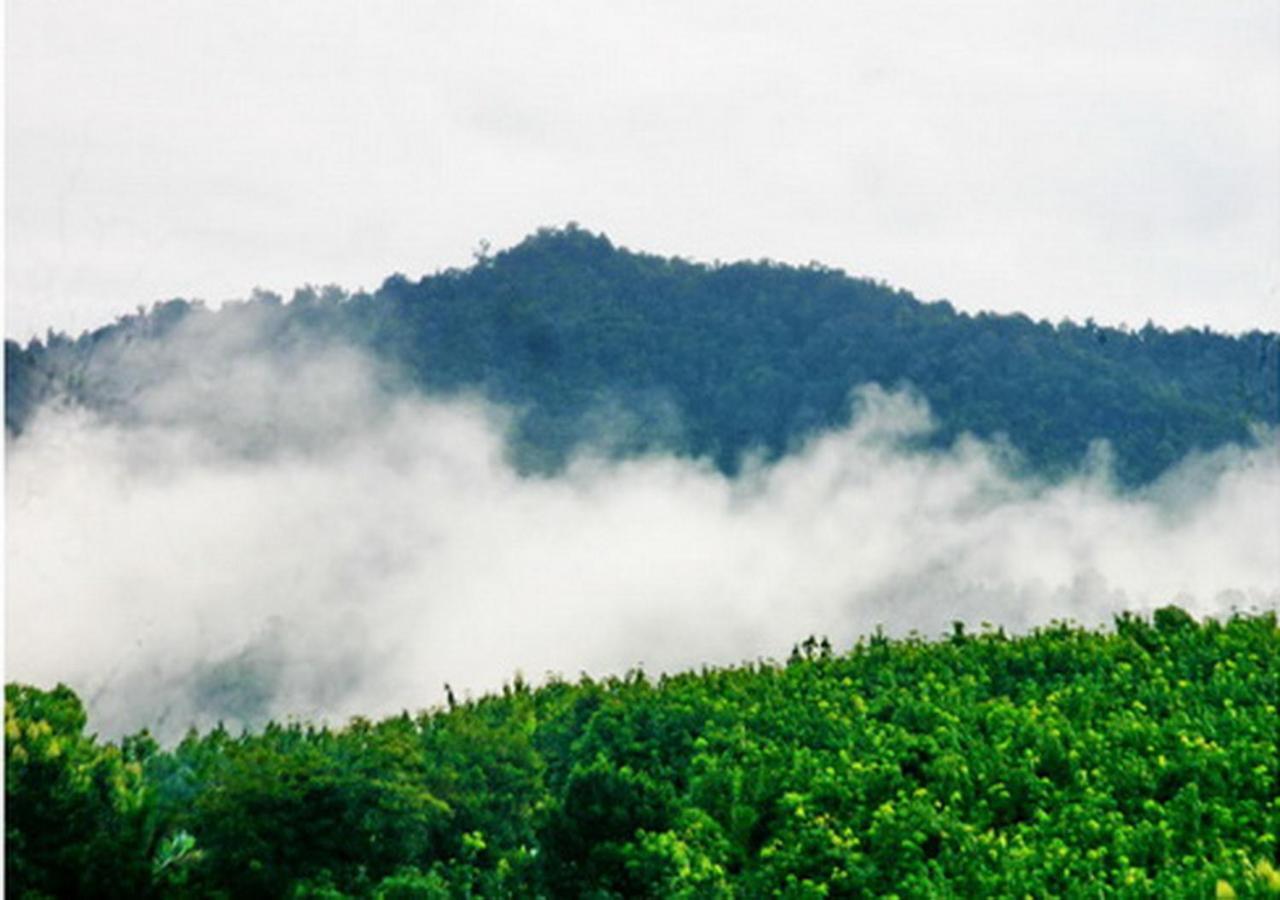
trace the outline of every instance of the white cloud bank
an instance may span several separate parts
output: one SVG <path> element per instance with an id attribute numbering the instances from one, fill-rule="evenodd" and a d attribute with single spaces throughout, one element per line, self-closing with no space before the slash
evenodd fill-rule
<path id="1" fill-rule="evenodd" d="M 658 456 L 618 463 L 584 456 L 557 478 L 521 477 L 504 460 L 504 413 L 477 403 L 388 397 L 369 366 L 351 354 L 275 361 L 231 353 L 136 396 L 137 422 L 114 426 L 77 411 L 46 410 L 8 450 L 8 678 L 47 684 L 65 680 L 90 701 L 93 726 L 110 735 L 149 725 L 170 737 L 192 723 L 385 713 L 439 703 L 446 680 L 460 693 L 495 689 L 515 674 L 622 672 L 641 663 L 649 672 L 780 656 L 812 632 L 844 645 L 877 626 L 937 635 L 953 618 L 1022 628 L 1060 616 L 1097 624 L 1122 608 L 1145 609 L 1177 600 L 1199 614 L 1278 604 L 1280 589 L 1280 456 L 1271 437 L 1256 451 L 1228 450 L 1186 464 L 1140 495 L 1118 495 L 1100 468 L 1053 487 L 1012 478 L 993 447 L 970 441 L 943 455 L 907 452 L 901 438 L 929 427 L 927 409 L 910 397 L 863 389 L 854 423 L 777 462 L 729 480 L 705 463 Z"/>

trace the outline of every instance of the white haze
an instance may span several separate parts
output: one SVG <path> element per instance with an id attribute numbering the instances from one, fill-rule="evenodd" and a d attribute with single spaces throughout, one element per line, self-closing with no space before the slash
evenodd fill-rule
<path id="1" fill-rule="evenodd" d="M 942 2 L 935 0 L 612 0 L 409 2 L 402 0 L 58 0 L 6 0 L 7 334 L 23 340 L 50 325 L 74 333 L 153 300 L 182 296 L 221 300 L 260 285 L 284 291 L 306 280 L 376 287 L 388 273 L 466 265 L 480 237 L 505 247 L 542 225 L 578 221 L 633 249 L 705 259 L 819 260 L 973 310 L 992 309 L 1044 318 L 1243 330 L 1280 328 L 1280 9 L 1275 0 L 1113 0 Z"/>
<path id="2" fill-rule="evenodd" d="M 179 344 L 164 380 L 133 385 L 131 422 L 113 424 L 80 410 L 47 408 L 8 449 L 8 678 L 46 685 L 65 680 L 89 700 L 93 727 L 110 736 L 147 726 L 170 738 L 193 723 L 260 723 L 266 717 L 376 715 L 440 703 L 446 681 L 461 695 L 497 689 L 518 672 L 537 682 L 548 673 L 604 675 L 642 666 L 651 673 L 785 655 L 793 644 L 814 633 L 843 646 L 877 627 L 936 635 L 957 619 L 1023 629 L 1060 617 L 1098 625 L 1121 609 L 1146 610 L 1176 600 L 1200 615 L 1275 604 L 1280 596 L 1280 464 L 1273 434 L 1254 450 L 1229 449 L 1191 460 L 1142 493 L 1118 493 L 1109 482 L 1104 452 L 1066 483 L 1047 485 L 1012 476 L 1005 449 L 970 440 L 943 454 L 906 450 L 904 439 L 930 428 L 928 411 L 918 399 L 869 387 L 856 392 L 853 425 L 822 436 L 775 464 L 757 464 L 730 480 L 707 463 L 657 455 L 618 463 L 587 453 L 556 477 L 521 476 L 508 464 L 505 442 L 512 414 L 469 399 L 431 399 L 387 392 L 383 372 L 348 350 L 260 353 L 249 343 L 193 357 Z"/>

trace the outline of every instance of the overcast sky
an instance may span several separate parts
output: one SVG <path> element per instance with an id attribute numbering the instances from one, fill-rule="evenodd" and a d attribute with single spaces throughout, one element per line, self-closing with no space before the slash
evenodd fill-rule
<path id="1" fill-rule="evenodd" d="M 6 47 L 6 334 L 23 338 L 51 326 L 76 332 L 161 298 L 242 298 L 256 285 L 286 293 L 305 282 L 374 288 L 393 270 L 415 276 L 467 262 L 481 238 L 502 249 L 537 227 L 574 220 L 628 247 L 701 259 L 818 260 L 972 310 L 1023 311 L 1038 317 L 1244 329 L 1280 327 L 1280 2 L 818 3 L 380 2 L 179 2 L 7 0 Z"/>

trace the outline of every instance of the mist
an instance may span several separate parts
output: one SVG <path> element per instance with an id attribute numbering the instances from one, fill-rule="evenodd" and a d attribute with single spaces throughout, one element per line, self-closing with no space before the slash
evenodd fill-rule
<path id="1" fill-rule="evenodd" d="M 807 635 L 827 635 L 839 649 L 874 629 L 937 636 L 957 620 L 1023 630 L 1059 617 L 1099 625 L 1121 610 L 1146 610 L 1175 601 L 1201 616 L 1280 604 L 1280 447 L 1275 434 L 1259 434 L 1259 445 L 1192 457 L 1141 491 L 1121 491 L 1112 483 L 1104 444 L 1073 477 L 1051 483 L 1022 476 L 1008 447 L 965 438 L 945 452 L 919 449 L 932 424 L 927 406 L 912 394 L 866 386 L 854 392 L 850 427 L 818 436 L 777 462 L 752 461 L 733 479 L 706 461 L 656 454 L 621 461 L 588 446 L 558 475 L 525 475 L 511 462 L 510 435 L 520 413 L 471 397 L 430 398 L 397 389 L 395 376 L 349 348 L 315 345 L 265 350 L 250 327 L 213 342 L 196 324 L 149 355 L 118 366 L 120 409 L 110 416 L 49 404 L 7 449 L 7 678 L 45 685 L 65 681 L 87 699 L 93 729 L 111 737 L 145 727 L 169 739 L 193 725 L 258 725 L 270 718 L 341 719 L 419 709 L 442 701 L 446 682 L 460 697 L 497 689 L 519 673 L 531 681 L 643 669 L 650 674 L 784 656 Z"/>

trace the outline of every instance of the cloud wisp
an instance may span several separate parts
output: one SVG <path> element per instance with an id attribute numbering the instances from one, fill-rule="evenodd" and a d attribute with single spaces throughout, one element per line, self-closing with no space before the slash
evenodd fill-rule
<path id="1" fill-rule="evenodd" d="M 268 717 L 375 715 L 439 703 L 446 681 L 459 693 L 495 690 L 518 671 L 536 682 L 546 673 L 607 675 L 642 665 L 649 673 L 786 655 L 792 644 L 816 633 L 843 645 L 875 628 L 938 634 L 954 619 L 1023 628 L 1061 616 L 1096 625 L 1122 609 L 1148 609 L 1176 600 L 1200 615 L 1278 603 L 1280 592 L 1280 455 L 1273 435 L 1251 450 L 1232 448 L 1186 462 L 1140 494 L 1114 491 L 1103 462 L 1062 483 L 1046 484 L 1015 477 L 1000 447 L 966 440 L 944 453 L 912 450 L 910 439 L 930 428 L 928 409 L 911 395 L 863 387 L 849 428 L 823 435 L 776 463 L 751 465 L 731 480 L 704 462 L 655 454 L 622 462 L 585 452 L 558 476 L 525 476 L 510 466 L 505 444 L 512 413 L 475 401 L 391 393 L 371 362 L 347 351 L 231 352 L 224 347 L 133 391 L 129 421 L 106 421 L 82 410 L 46 408 L 8 450 L 8 678 L 47 684 L 65 680 L 89 699 L 93 727 L 111 736 L 146 726 L 170 738 L 192 724 L 256 724 Z"/>

